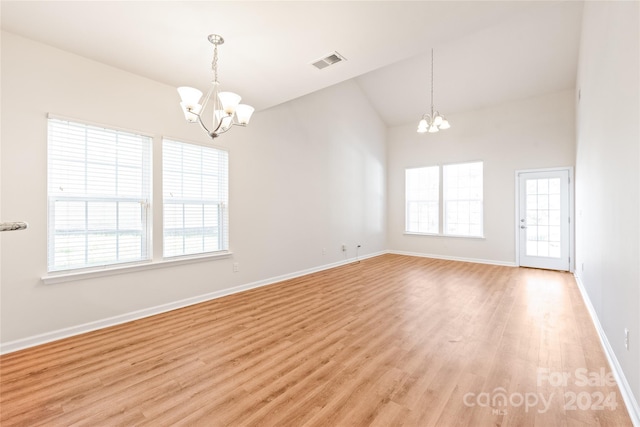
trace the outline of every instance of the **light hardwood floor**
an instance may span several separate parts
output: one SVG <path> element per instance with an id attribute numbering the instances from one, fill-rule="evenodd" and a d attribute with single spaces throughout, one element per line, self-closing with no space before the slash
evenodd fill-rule
<path id="1" fill-rule="evenodd" d="M 31 426 L 164 426 L 175 425 L 230 426 L 573 426 L 582 425 L 631 426 L 617 386 L 582 386 L 586 373 L 593 380 L 610 371 L 593 325 L 571 274 L 392 255 L 384 255 L 345 266 L 6 355 L 0 357 L 0 424 Z"/>

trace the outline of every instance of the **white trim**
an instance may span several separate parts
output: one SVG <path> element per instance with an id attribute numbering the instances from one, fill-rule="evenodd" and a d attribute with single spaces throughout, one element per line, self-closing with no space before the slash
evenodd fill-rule
<path id="1" fill-rule="evenodd" d="M 471 239 L 486 240 L 486 236 L 483 235 L 481 236 L 455 235 L 450 234 L 446 234 L 426 233 L 416 232 L 404 231 L 403 234 L 410 236 L 428 236 L 435 237 L 456 238 Z"/>
<path id="2" fill-rule="evenodd" d="M 418 232 L 406 231 L 406 229 L 403 233 L 403 235 L 414 236 L 427 236 L 442 237 L 442 235 L 438 233 Z"/>
<path id="3" fill-rule="evenodd" d="M 59 274 L 53 272 L 41 277 L 42 280 L 45 285 L 59 283 L 103 277 L 154 269 L 174 266 L 182 264 L 188 264 L 226 258 L 230 257 L 233 253 L 229 251 L 218 252 L 191 256 L 187 256 L 167 258 L 160 261 L 121 265 L 106 265 L 101 269 L 96 269 L 77 271 L 66 271 Z"/>
<path id="4" fill-rule="evenodd" d="M 56 120 L 72 122 L 89 126 L 97 127 L 109 130 L 119 131 L 124 132 L 131 133 L 147 137 L 152 139 L 156 137 L 155 134 L 135 129 L 125 128 L 103 123 L 89 121 L 87 120 L 74 118 L 66 116 L 54 114 L 49 112 L 47 115 L 47 119 L 51 119 Z"/>
<path id="5" fill-rule="evenodd" d="M 248 290 L 281 282 L 290 279 L 341 266 L 387 253 L 387 250 L 375 253 L 347 259 L 337 262 L 278 276 L 201 295 L 119 315 L 49 332 L 0 344 L 0 354 L 5 354 L 69 337 L 85 333 L 170 311 L 192 305 Z M 156 263 L 154 267 L 163 266 L 168 263 L 175 266 L 175 261 Z M 176 260 L 177 261 L 196 262 L 200 259 L 192 259 Z M 140 267 L 150 266 L 148 264 Z M 230 253 L 225 255 L 230 256 Z"/>
<path id="6" fill-rule="evenodd" d="M 392 254 L 436 259 L 456 261 L 473 263 L 495 265 L 501 266 L 516 267 L 516 265 L 514 262 L 494 260 L 489 260 L 473 258 L 467 258 L 451 256 L 444 255 L 410 252 L 402 251 L 390 250 L 386 252 Z"/>
<path id="7" fill-rule="evenodd" d="M 515 265 L 520 267 L 520 231 L 519 227 L 520 223 L 520 191 L 519 174 L 526 173 L 568 171 L 569 177 L 568 191 L 569 193 L 569 215 L 570 219 L 569 234 L 569 272 L 575 272 L 575 213 L 574 176 L 574 170 L 573 166 L 567 166 L 563 167 L 558 167 L 535 169 L 515 170 L 515 215 L 514 219 L 515 229 Z"/>
<path id="8" fill-rule="evenodd" d="M 514 196 L 515 204 L 514 214 L 515 234 L 515 265 L 520 266 L 520 206 L 520 189 L 519 174 L 525 171 L 516 170 L 514 174 L 515 180 L 514 188 L 515 190 L 515 198 Z"/>
<path id="9" fill-rule="evenodd" d="M 470 161 L 443 163 L 440 163 L 424 166 L 404 167 L 404 187 L 405 191 L 404 202 L 404 215 L 405 227 L 404 235 L 419 235 L 443 237 L 468 238 L 475 239 L 485 239 L 485 214 L 485 175 L 484 160 L 468 160 Z M 482 188 L 482 236 L 459 235 L 449 234 L 445 233 L 446 226 L 444 188 L 444 168 L 447 166 L 455 166 L 469 164 L 473 164 L 478 163 L 482 164 L 482 179 L 483 183 Z M 438 233 L 428 232 L 415 232 L 406 230 L 407 226 L 407 199 L 406 195 L 407 181 L 406 176 L 408 170 L 432 168 L 437 166 L 438 170 Z"/>
<path id="10" fill-rule="evenodd" d="M 577 285 L 594 325 L 600 340 L 601 344 L 621 393 L 625 404 L 632 422 L 635 427 L 640 427 L 640 406 L 634 395 L 630 385 L 627 380 L 621 367 L 598 318 L 597 313 L 579 276 L 574 273 L 574 275 Z"/>
<path id="11" fill-rule="evenodd" d="M 213 148 L 230 153 L 230 148 L 215 143 L 210 139 L 206 141 L 201 141 L 191 140 L 180 137 L 175 137 L 168 135 L 159 135 L 160 140 L 161 144 L 164 140 L 169 140 L 175 142 L 183 143 L 188 144 L 209 148 Z"/>

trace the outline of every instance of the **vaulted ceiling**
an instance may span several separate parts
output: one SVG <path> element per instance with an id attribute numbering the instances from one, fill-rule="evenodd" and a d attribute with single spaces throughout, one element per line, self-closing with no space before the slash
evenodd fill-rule
<path id="1" fill-rule="evenodd" d="M 435 107 L 445 114 L 481 108 L 511 100 L 572 88 L 575 84 L 583 2 L 530 1 L 153 1 L 1 1 L 1 29 L 176 87 L 186 85 L 206 90 L 211 74 L 212 45 L 207 41 L 207 34 L 221 34 L 227 42 L 219 48 L 219 71 L 222 88 L 243 94 L 243 102 L 265 109 L 346 80 L 354 78 L 388 126 L 416 122 L 429 106 L 430 50 L 435 49 Z M 334 51 L 348 59 L 321 71 L 309 64 Z"/>

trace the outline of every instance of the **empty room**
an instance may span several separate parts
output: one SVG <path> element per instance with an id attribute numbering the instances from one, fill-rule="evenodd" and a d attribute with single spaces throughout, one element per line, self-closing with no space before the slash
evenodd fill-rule
<path id="1" fill-rule="evenodd" d="M 0 426 L 640 426 L 640 1 L 10 1 L 0 0 Z"/>

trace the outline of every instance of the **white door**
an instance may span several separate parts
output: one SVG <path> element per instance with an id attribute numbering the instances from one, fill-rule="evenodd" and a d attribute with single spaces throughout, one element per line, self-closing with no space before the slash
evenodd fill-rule
<path id="1" fill-rule="evenodd" d="M 518 258 L 520 266 L 569 271 L 570 267 L 570 169 L 559 169 L 530 172 L 519 172 L 517 176 L 519 189 L 518 206 Z"/>

